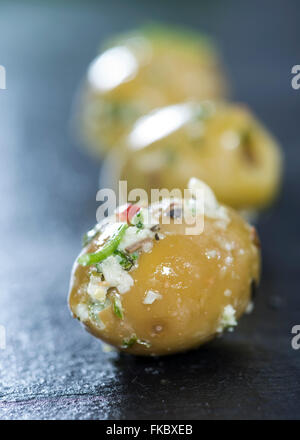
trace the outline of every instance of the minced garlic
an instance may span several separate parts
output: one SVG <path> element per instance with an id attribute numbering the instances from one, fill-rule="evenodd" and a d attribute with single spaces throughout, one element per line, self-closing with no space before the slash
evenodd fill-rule
<path id="1" fill-rule="evenodd" d="M 225 330 L 228 329 L 226 330 L 233 331 L 233 327 L 237 325 L 237 322 L 235 316 L 236 311 L 232 305 L 228 305 L 224 307 L 223 313 L 221 317 L 219 325 L 217 329 L 217 333 L 221 333 Z"/>
<path id="2" fill-rule="evenodd" d="M 162 298 L 162 295 L 158 292 L 150 290 L 149 289 L 146 293 L 146 295 L 143 301 L 144 304 L 153 304 L 154 301 Z"/>
<path id="3" fill-rule="evenodd" d="M 154 238 L 154 234 L 151 230 L 144 228 L 146 229 L 138 229 L 137 227 L 133 226 L 127 229 L 123 238 L 118 248 L 118 249 L 123 250 L 124 250 L 139 241 L 149 238 L 153 239 Z"/>
<path id="4" fill-rule="evenodd" d="M 101 268 L 106 282 L 107 282 L 110 287 L 116 287 L 121 294 L 127 292 L 132 287 L 134 283 L 133 279 L 127 271 L 122 268 L 116 256 L 110 256 L 104 260 L 101 264 Z"/>
<path id="5" fill-rule="evenodd" d="M 191 194 L 195 196 L 200 189 L 203 193 L 203 200 L 200 199 L 200 203 L 203 203 L 203 206 L 198 206 L 198 211 L 201 213 L 204 207 L 204 216 L 222 221 L 222 225 L 226 226 L 230 221 L 226 208 L 218 203 L 214 193 L 210 187 L 202 181 L 196 178 L 191 178 L 188 183 L 188 189 L 190 190 Z"/>
<path id="6" fill-rule="evenodd" d="M 88 308 L 86 304 L 79 303 L 76 307 L 76 315 L 80 320 L 80 321 L 84 322 L 84 321 L 88 320 L 89 316 Z"/>
<path id="7" fill-rule="evenodd" d="M 103 282 L 100 276 L 91 275 L 89 284 L 88 285 L 87 292 L 90 296 L 93 299 L 100 302 L 104 302 L 106 297 L 107 291 L 109 287 L 109 285 L 107 282 Z"/>

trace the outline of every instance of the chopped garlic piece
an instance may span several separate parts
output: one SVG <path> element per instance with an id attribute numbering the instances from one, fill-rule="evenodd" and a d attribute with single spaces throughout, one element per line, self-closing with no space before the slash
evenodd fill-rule
<path id="1" fill-rule="evenodd" d="M 151 252 L 151 251 L 153 247 L 153 242 L 149 241 L 148 241 L 144 243 L 142 247 L 143 252 L 147 253 Z"/>
<path id="2" fill-rule="evenodd" d="M 110 256 L 104 260 L 101 264 L 101 268 L 105 279 L 110 287 L 115 287 L 118 289 L 119 293 L 123 293 L 127 292 L 131 288 L 134 283 L 134 281 L 127 271 L 124 270 L 119 263 L 117 258 L 114 256 Z"/>
<path id="3" fill-rule="evenodd" d="M 144 228 L 146 229 L 150 229 L 158 223 L 157 221 L 149 210 L 150 209 L 145 208 L 141 208 L 133 218 L 132 217 L 131 223 L 136 226 L 140 221 L 142 223 Z"/>
<path id="4" fill-rule="evenodd" d="M 237 322 L 235 318 L 235 314 L 236 312 L 232 305 L 227 305 L 226 307 L 225 305 L 223 312 L 219 325 L 217 329 L 217 333 L 221 333 L 225 330 L 227 329 L 232 332 L 232 328 L 237 325 Z"/>
<path id="5" fill-rule="evenodd" d="M 133 227 L 129 227 L 126 231 L 124 236 L 118 248 L 118 249 L 123 250 L 138 242 L 147 238 L 149 238 L 153 239 L 154 235 L 154 233 L 148 229 L 140 229 L 134 226 Z"/>
<path id="6" fill-rule="evenodd" d="M 155 300 L 163 298 L 162 297 L 162 296 L 159 292 L 151 291 L 153 290 L 148 290 L 146 293 L 146 295 L 143 301 L 144 304 L 152 304 Z"/>
<path id="7" fill-rule="evenodd" d="M 199 199 L 201 204 L 203 202 L 204 211 L 204 215 L 211 218 L 222 220 L 227 224 L 228 224 L 230 220 L 227 213 L 227 209 L 223 206 L 220 206 L 216 198 L 214 193 L 210 187 L 202 181 L 196 178 L 191 178 L 188 183 L 188 188 L 191 192 L 195 196 L 198 190 L 203 190 L 203 196 L 204 200 Z M 198 208 L 198 212 L 202 212 L 200 205 Z"/>
<path id="8" fill-rule="evenodd" d="M 98 276 L 91 275 L 89 284 L 88 285 L 87 292 L 90 296 L 92 298 L 100 302 L 104 302 L 106 297 L 107 291 L 109 286 L 104 282 L 100 279 L 102 278 Z"/>
<path id="9" fill-rule="evenodd" d="M 88 320 L 89 317 L 88 308 L 86 304 L 83 304 L 79 303 L 76 308 L 76 314 L 79 319 L 83 322 L 87 320 Z"/>
<path id="10" fill-rule="evenodd" d="M 173 269 L 167 266 L 163 266 L 161 270 L 161 274 L 164 275 L 169 275 L 173 273 L 175 272 L 172 270 Z"/>

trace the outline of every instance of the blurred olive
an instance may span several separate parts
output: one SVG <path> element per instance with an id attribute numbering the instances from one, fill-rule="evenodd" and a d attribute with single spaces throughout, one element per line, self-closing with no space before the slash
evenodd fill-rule
<path id="1" fill-rule="evenodd" d="M 203 101 L 198 103 L 192 102 L 169 106 L 154 110 L 137 121 L 124 141 L 124 145 L 116 154 L 112 154 L 106 163 L 118 167 L 117 173 L 119 178 L 128 182 L 128 190 L 135 188 L 143 188 L 150 194 L 153 188 L 166 188 L 170 190 L 174 188 L 184 189 L 187 181 L 192 175 L 206 182 L 214 191 L 221 202 L 238 209 L 255 210 L 263 208 L 270 204 L 277 194 L 281 178 L 282 156 L 277 142 L 244 105 Z"/>
<path id="2" fill-rule="evenodd" d="M 85 142 L 99 155 L 119 143 L 120 138 L 126 133 L 137 118 L 155 108 L 177 103 L 189 99 L 217 99 L 225 96 L 227 88 L 225 79 L 221 70 L 219 56 L 212 42 L 207 38 L 196 32 L 165 26 L 153 25 L 119 36 L 110 41 L 105 48 L 89 66 L 79 105 L 79 123 Z"/>

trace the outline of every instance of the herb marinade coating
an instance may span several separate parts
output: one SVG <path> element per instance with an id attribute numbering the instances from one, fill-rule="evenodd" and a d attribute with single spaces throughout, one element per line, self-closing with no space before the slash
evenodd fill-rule
<path id="1" fill-rule="evenodd" d="M 204 231 L 198 235 L 186 235 L 186 223 L 175 224 L 174 213 L 180 216 L 180 209 L 184 209 L 180 201 L 162 200 L 158 211 L 162 215 L 155 225 L 139 224 L 135 213 L 120 245 L 121 255 L 112 254 L 97 267 L 93 264 L 84 266 L 75 261 L 70 290 L 69 303 L 72 312 L 93 335 L 121 350 L 138 355 L 163 355 L 194 348 L 235 327 L 239 318 L 251 305 L 251 292 L 254 284 L 258 284 L 260 271 L 260 245 L 254 228 L 247 224 L 234 210 L 212 203 L 205 218 Z M 104 242 L 101 237 L 105 235 L 106 228 L 113 228 L 113 221 L 105 220 L 103 228 L 82 251 L 81 256 L 99 251 Z M 170 224 L 162 224 L 161 220 L 163 215 L 170 216 Z M 135 261 L 130 267 L 125 265 L 128 256 Z M 148 210 L 155 210 L 159 206 L 150 206 Z M 140 214 L 145 213 L 147 208 L 141 208 Z"/>

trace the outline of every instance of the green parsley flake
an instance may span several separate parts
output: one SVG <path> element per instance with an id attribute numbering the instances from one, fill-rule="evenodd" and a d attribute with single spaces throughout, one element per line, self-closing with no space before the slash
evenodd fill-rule
<path id="1" fill-rule="evenodd" d="M 123 319 L 124 315 L 123 314 L 123 310 L 121 301 L 119 296 L 115 295 L 112 302 L 113 306 L 113 311 L 116 316 L 121 319 Z"/>
<path id="2" fill-rule="evenodd" d="M 112 254 L 114 253 L 123 238 L 128 226 L 126 223 L 122 223 L 117 229 L 114 233 L 102 247 L 99 251 L 95 253 L 85 254 L 78 258 L 78 263 L 84 266 L 99 263 L 104 260 Z"/>

